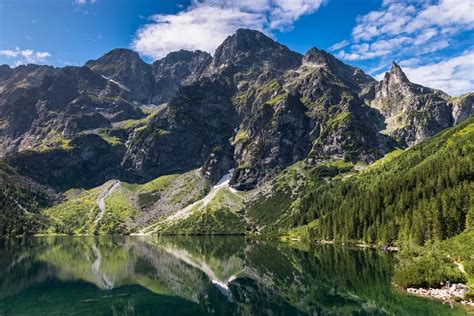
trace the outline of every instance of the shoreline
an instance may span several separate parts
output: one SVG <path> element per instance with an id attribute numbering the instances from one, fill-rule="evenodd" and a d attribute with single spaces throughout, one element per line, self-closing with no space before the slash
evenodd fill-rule
<path id="1" fill-rule="evenodd" d="M 468 289 L 467 285 L 460 283 L 456 283 L 458 284 L 453 284 L 449 287 L 445 286 L 441 288 L 407 288 L 402 290 L 412 295 L 421 297 L 430 298 L 442 301 L 451 305 L 455 303 L 463 304 L 462 305 L 470 310 L 474 310 L 474 301 L 470 300 L 464 299 L 465 294 Z"/>

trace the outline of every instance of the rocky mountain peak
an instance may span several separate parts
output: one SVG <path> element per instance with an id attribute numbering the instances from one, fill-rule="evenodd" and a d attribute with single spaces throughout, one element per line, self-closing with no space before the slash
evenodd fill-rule
<path id="1" fill-rule="evenodd" d="M 391 68 L 389 72 L 386 73 L 384 79 L 390 81 L 394 83 L 401 83 L 403 82 L 408 83 L 410 82 L 400 66 L 395 62 L 392 62 Z"/>
<path id="2" fill-rule="evenodd" d="M 84 65 L 97 73 L 119 85 L 122 88 L 130 93 L 131 99 L 136 100 L 143 103 L 147 103 L 150 99 L 150 95 L 153 85 L 152 69 L 150 65 L 144 62 L 137 53 L 129 49 L 119 48 L 111 51 L 96 60 L 90 60 Z"/>
<path id="3" fill-rule="evenodd" d="M 279 71 L 285 71 L 289 69 L 298 67 L 301 63 L 302 55 L 292 51 L 285 46 L 276 42 L 272 39 L 259 31 L 246 29 L 238 29 L 235 33 L 227 38 L 217 49 L 213 58 L 209 71 L 211 75 L 219 72 L 232 66 L 239 68 L 248 68 L 265 67 L 262 69 L 267 69 Z"/>
<path id="4" fill-rule="evenodd" d="M 210 60 L 212 58 L 210 54 L 206 52 L 200 51 L 201 50 L 192 51 L 181 49 L 181 50 L 173 52 L 171 52 L 165 56 L 165 57 L 154 62 L 153 65 L 155 66 L 159 64 L 174 64 L 180 62 L 192 62 L 197 59 L 208 59 Z"/>
<path id="5" fill-rule="evenodd" d="M 118 48 L 110 51 L 105 54 L 97 60 L 90 60 L 86 62 L 86 66 L 90 68 L 99 63 L 116 63 L 120 61 L 126 61 L 130 62 L 131 61 L 138 62 L 142 61 L 138 53 L 132 50 L 124 48 Z"/>
<path id="6" fill-rule="evenodd" d="M 366 74 L 359 68 L 348 65 L 339 60 L 331 54 L 323 50 L 314 47 L 307 52 L 303 59 L 303 67 L 310 68 L 321 68 L 334 75 L 343 82 L 356 93 L 360 93 L 366 90 L 375 84 L 375 80 Z"/>
<path id="7" fill-rule="evenodd" d="M 191 83 L 200 77 L 209 65 L 212 59 L 211 54 L 198 50 L 194 51 L 180 50 L 179 51 L 170 53 L 165 57 L 154 62 L 152 66 L 153 70 L 153 74 L 155 81 L 154 91 L 152 100 L 154 104 L 159 104 L 167 102 L 173 97 L 182 85 Z"/>
<path id="8" fill-rule="evenodd" d="M 8 79 L 11 75 L 12 73 L 12 69 L 7 65 L 0 65 L 0 81 L 2 81 Z"/>
<path id="9" fill-rule="evenodd" d="M 303 59 L 303 65 L 312 65 L 325 66 L 329 66 L 330 62 L 330 60 L 334 59 L 334 57 L 325 51 L 319 49 L 315 47 L 313 47 L 306 53 Z"/>

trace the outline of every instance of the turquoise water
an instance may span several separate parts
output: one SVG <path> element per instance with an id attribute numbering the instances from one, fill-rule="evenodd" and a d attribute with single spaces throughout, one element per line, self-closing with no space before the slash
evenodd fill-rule
<path id="1" fill-rule="evenodd" d="M 437 301 L 407 295 L 389 286 L 395 258 L 390 255 L 371 250 L 353 249 L 328 245 L 315 246 L 295 245 L 236 237 L 39 237 L 37 238 L 0 240 L 0 315 L 292 315 L 465 315 L 465 310 L 458 307 L 452 308 Z"/>

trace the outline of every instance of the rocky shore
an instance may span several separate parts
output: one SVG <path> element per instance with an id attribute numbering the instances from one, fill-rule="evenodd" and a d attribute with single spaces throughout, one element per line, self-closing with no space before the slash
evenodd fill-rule
<path id="1" fill-rule="evenodd" d="M 424 297 L 430 297 L 451 303 L 454 301 L 458 302 L 471 308 L 474 308 L 474 302 L 471 300 L 464 300 L 465 295 L 468 289 L 467 285 L 461 284 L 453 284 L 449 286 L 447 285 L 439 289 L 433 288 L 425 289 L 427 288 L 407 288 L 406 291 L 412 294 Z"/>

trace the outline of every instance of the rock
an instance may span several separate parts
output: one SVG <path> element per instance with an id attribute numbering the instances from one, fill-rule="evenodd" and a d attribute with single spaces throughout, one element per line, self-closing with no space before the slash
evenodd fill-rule
<path id="1" fill-rule="evenodd" d="M 397 147 L 410 146 L 472 115 L 473 94 L 453 98 L 442 92 L 412 83 L 396 63 L 379 83 L 358 68 L 347 65 L 322 49 L 311 48 L 304 57 L 258 31 L 239 29 L 220 45 L 213 56 L 200 51 L 180 51 L 171 53 L 150 65 L 143 61 L 136 52 L 126 49 L 115 49 L 96 60 L 88 61 L 85 67 L 56 68 L 45 66 L 30 65 L 13 68 L 0 66 L 0 155 L 27 157 L 12 161 L 23 166 L 36 165 L 25 160 L 49 158 L 40 167 L 62 173 L 70 158 L 74 175 L 80 158 L 84 155 L 99 158 L 99 152 L 109 164 L 99 175 L 100 181 L 110 180 L 109 176 L 142 182 L 164 174 L 179 173 L 201 167 L 209 181 L 215 182 L 231 167 L 236 167 L 230 183 L 236 188 L 249 190 L 272 178 L 281 170 L 298 161 L 314 166 L 326 161 L 341 160 L 354 163 L 371 163 Z M 92 140 L 90 145 L 74 140 L 80 134 L 101 135 L 117 146 Z M 91 174 L 95 167 L 91 164 L 83 164 L 84 174 Z M 41 180 L 44 176 L 39 170 L 37 176 L 29 169 L 29 175 Z M 62 174 L 50 182 L 57 186 Z M 72 141 L 75 149 L 64 153 Z M 145 120 L 145 110 L 154 112 Z"/>
<path id="2" fill-rule="evenodd" d="M 456 123 L 453 117 L 452 106 L 449 101 L 449 96 L 443 92 L 411 83 L 399 65 L 393 63 L 389 72 L 385 74 L 384 79 L 376 85 L 374 99 L 370 101 L 371 106 L 375 107 L 384 116 L 386 125 L 385 133 L 398 139 L 405 145 L 413 145 L 439 132 L 444 129 L 454 125 Z"/>
<path id="3" fill-rule="evenodd" d="M 152 99 L 152 103 L 159 104 L 169 102 L 174 97 L 181 86 L 189 84 L 200 78 L 203 73 L 207 68 L 210 63 L 212 58 L 210 54 L 198 50 L 196 51 L 191 51 L 182 50 L 170 53 L 162 59 L 155 61 L 152 66 L 153 70 L 153 76 L 155 81 Z"/>
<path id="4" fill-rule="evenodd" d="M 150 103 L 154 82 L 151 65 L 147 64 L 139 57 L 138 53 L 128 49 L 114 49 L 96 60 L 90 60 L 84 65 L 114 83 L 118 85 L 123 89 L 127 91 L 131 100 L 135 100 L 141 103 Z"/>

